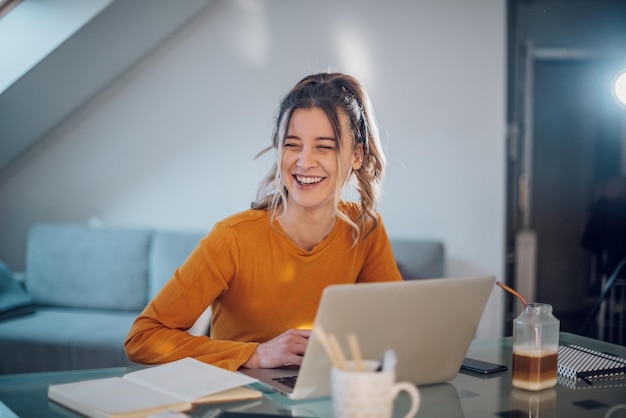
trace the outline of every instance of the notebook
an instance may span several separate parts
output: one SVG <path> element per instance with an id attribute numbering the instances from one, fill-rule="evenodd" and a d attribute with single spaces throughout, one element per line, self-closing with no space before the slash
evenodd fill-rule
<path id="1" fill-rule="evenodd" d="M 571 388 L 587 387 L 592 385 L 596 387 L 603 386 L 597 381 L 609 381 L 608 385 L 616 385 L 620 379 L 623 386 L 626 376 L 626 359 L 621 358 L 608 353 L 601 352 L 575 345 L 560 345 L 558 349 L 558 359 L 557 370 L 560 383 Z"/>
<path id="2" fill-rule="evenodd" d="M 417 385 L 445 382 L 456 377 L 495 283 L 495 277 L 470 277 L 415 280 L 411 281 L 333 285 L 324 289 L 313 327 L 320 326 L 327 332 L 336 336 L 344 352 L 349 353 L 347 336 L 352 333 L 358 337 L 363 359 L 380 359 L 387 349 L 393 349 L 398 359 L 396 374 L 398 381 L 410 381 Z M 272 369 L 239 369 L 244 373 L 258 380 L 294 400 L 330 396 L 330 360 L 317 338 L 317 334 L 313 331 L 300 367 L 284 367 Z M 293 388 L 278 381 L 298 374 L 297 382 Z"/>

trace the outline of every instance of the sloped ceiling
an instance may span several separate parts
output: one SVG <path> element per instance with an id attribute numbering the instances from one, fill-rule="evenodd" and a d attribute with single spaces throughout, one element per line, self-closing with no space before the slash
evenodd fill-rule
<path id="1" fill-rule="evenodd" d="M 0 173 L 60 123 L 177 30 L 181 28 L 214 0 L 187 0 L 183 2 L 167 0 L 117 0 L 112 2 L 36 65 L 0 94 Z"/>

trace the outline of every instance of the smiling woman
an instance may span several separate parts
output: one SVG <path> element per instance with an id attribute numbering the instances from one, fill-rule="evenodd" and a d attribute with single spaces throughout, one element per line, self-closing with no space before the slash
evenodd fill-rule
<path id="1" fill-rule="evenodd" d="M 351 172 L 360 168 L 363 161 L 363 144 L 354 143 L 348 121 L 344 114 L 341 114 L 339 127 L 341 137 L 337 139 L 332 125 L 324 112 L 318 108 L 298 109 L 293 112 L 282 148 L 281 167 L 280 175 L 287 191 L 287 200 L 283 214 L 278 221 L 290 238 L 309 250 L 329 232 L 334 223 L 334 214 L 337 202 L 334 196 L 340 196 L 342 188 Z M 318 229 L 320 236 L 304 234 L 309 242 L 301 242 L 297 234 L 301 216 L 324 217 L 324 211 L 330 223 L 324 228 Z"/>
<path id="2" fill-rule="evenodd" d="M 335 73 L 322 73 L 305 77 L 285 96 L 280 106 L 269 151 L 276 152 L 276 162 L 262 183 L 252 208 L 219 221 L 136 320 L 124 345 L 131 361 L 151 364 L 191 357 L 232 370 L 240 368 L 266 368 L 301 364 L 323 289 L 332 284 L 402 280 L 384 227 L 375 207 L 384 173 L 385 160 L 368 97 L 361 85 L 351 76 Z M 185 332 L 210 305 L 212 310 L 211 336 L 193 336 Z M 358 202 L 343 202 L 341 198 L 343 187 L 352 180 L 360 198 Z"/>
<path id="3" fill-rule="evenodd" d="M 356 242 L 363 231 L 367 235 L 376 228 L 378 221 L 375 206 L 379 197 L 386 164 L 371 103 L 366 91 L 356 79 L 344 74 L 328 74 L 324 73 L 307 77 L 300 81 L 284 99 L 280 107 L 274 132 L 272 146 L 261 153 L 274 149 L 277 153 L 277 161 L 261 186 L 257 199 L 253 207 L 258 209 L 269 208 L 274 218 L 280 210 L 280 216 L 286 216 L 289 209 L 289 190 L 287 182 L 292 177 L 281 169 L 286 148 L 293 147 L 294 129 L 304 130 L 325 128 L 315 137 L 319 142 L 327 141 L 322 146 L 332 146 L 340 152 L 334 152 L 337 168 L 341 174 L 335 177 L 333 200 L 335 204 L 335 215 L 352 226 Z M 354 221 L 337 208 L 346 180 L 353 180 L 360 197 L 360 213 Z M 301 110 L 311 111 L 306 116 Z M 341 151 L 345 146 L 350 152 Z M 298 137 L 301 146 L 303 138 Z"/>

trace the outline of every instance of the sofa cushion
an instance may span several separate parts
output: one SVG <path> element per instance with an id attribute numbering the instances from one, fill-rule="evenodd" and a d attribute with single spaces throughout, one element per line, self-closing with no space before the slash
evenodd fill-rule
<path id="1" fill-rule="evenodd" d="M 142 310 L 148 299 L 147 291 L 148 259 L 151 231 L 140 229 L 106 228 L 104 229 L 74 224 L 37 224 L 30 229 L 28 239 L 26 279 L 26 287 L 38 305 L 46 305 L 85 308 L 127 310 Z"/>
<path id="2" fill-rule="evenodd" d="M 132 324 L 139 312 L 135 311 L 119 311 L 67 308 L 53 308 L 39 307 L 34 314 L 0 322 L 0 353 L 10 353 L 10 361 L 0 361 L 0 374 L 99 368 L 127 366 L 134 364 L 127 357 L 124 351 L 123 343 Z"/>
<path id="3" fill-rule="evenodd" d="M 10 270 L 4 263 L 0 262 L 0 320 L 34 312 L 34 302 L 31 296 L 25 290 L 21 284 L 14 278 L 13 274 Z"/>
<path id="4" fill-rule="evenodd" d="M 148 295 L 149 299 L 153 298 L 163 286 L 172 276 L 176 269 L 183 263 L 205 235 L 207 234 L 203 232 L 156 231 L 153 236 L 149 260 L 149 272 Z"/>

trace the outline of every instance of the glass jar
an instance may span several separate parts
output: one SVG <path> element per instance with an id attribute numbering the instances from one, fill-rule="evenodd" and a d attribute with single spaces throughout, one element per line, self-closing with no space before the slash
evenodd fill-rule
<path id="1" fill-rule="evenodd" d="M 513 331 L 513 360 L 512 383 L 514 387 L 527 390 L 536 391 L 554 387 L 557 381 L 557 356 L 559 341 L 559 335 L 560 321 L 553 316 L 551 304 L 533 303 L 527 305 L 514 322 Z"/>

